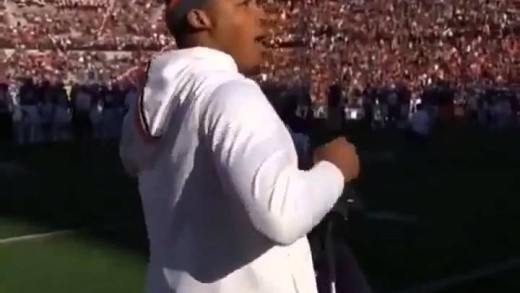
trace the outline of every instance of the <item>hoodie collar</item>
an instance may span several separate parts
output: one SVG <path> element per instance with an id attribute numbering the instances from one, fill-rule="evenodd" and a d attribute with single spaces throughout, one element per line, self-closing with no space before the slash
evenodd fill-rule
<path id="1" fill-rule="evenodd" d="M 228 54 L 218 50 L 206 47 L 195 47 L 173 51 L 180 54 L 199 60 L 206 60 L 211 63 L 211 67 L 223 70 L 228 71 L 238 72 L 238 67 L 232 56 Z"/>

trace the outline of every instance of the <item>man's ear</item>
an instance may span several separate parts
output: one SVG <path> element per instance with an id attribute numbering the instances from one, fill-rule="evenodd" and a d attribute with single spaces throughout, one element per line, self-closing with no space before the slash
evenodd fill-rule
<path id="1" fill-rule="evenodd" d="M 207 30 L 211 28 L 212 27 L 212 23 L 211 19 L 206 11 L 199 9 L 193 9 L 186 15 L 187 22 L 192 29 L 199 30 Z"/>

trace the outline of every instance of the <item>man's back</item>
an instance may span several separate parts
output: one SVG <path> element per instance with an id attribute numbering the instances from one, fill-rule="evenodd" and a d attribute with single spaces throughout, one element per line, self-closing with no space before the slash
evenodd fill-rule
<path id="1" fill-rule="evenodd" d="M 272 221 L 288 221 L 287 208 L 275 195 L 265 202 L 266 211 L 257 211 L 260 207 L 257 198 L 244 199 L 242 189 L 251 189 L 252 197 L 280 193 L 277 181 L 265 185 L 264 180 L 277 180 L 275 168 L 283 167 L 263 162 L 273 150 L 266 147 L 256 149 L 252 141 L 266 139 L 262 133 L 254 137 L 239 131 L 248 114 L 255 121 L 255 113 L 260 112 L 263 127 L 274 132 L 276 140 L 270 143 L 275 147 L 284 146 L 284 161 L 297 166 L 297 157 L 289 134 L 273 110 L 267 112 L 268 102 L 248 92 L 257 90 L 255 84 L 238 73 L 230 57 L 210 49 L 196 48 L 177 53 L 171 52 L 160 56 L 151 63 L 144 94 L 126 116 L 121 147 L 121 155 L 126 168 L 137 173 L 150 244 L 150 260 L 148 276 L 148 293 L 174 292 L 178 293 L 193 292 L 237 292 L 264 293 L 316 292 L 316 288 L 309 245 L 305 236 L 307 227 L 282 225 L 283 229 L 273 228 Z M 235 90 L 242 94 L 243 103 L 229 100 Z M 332 179 L 342 184 L 342 178 L 332 169 Z M 329 205 L 334 203 L 337 191 L 333 189 Z M 312 226 L 321 219 L 312 219 L 307 225 Z M 285 242 L 282 246 L 266 235 Z M 304 212 L 311 207 L 297 206 Z M 185 54 L 180 58 L 176 58 L 176 54 Z M 242 156 L 250 159 L 244 163 Z M 255 164 L 261 167 L 251 169 Z"/>

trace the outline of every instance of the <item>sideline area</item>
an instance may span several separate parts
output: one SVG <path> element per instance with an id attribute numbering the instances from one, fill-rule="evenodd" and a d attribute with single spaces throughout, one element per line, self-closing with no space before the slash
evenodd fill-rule
<path id="1" fill-rule="evenodd" d="M 392 149 L 396 154 L 396 161 L 364 165 L 361 180 L 356 184 L 370 213 L 352 220 L 344 235 L 376 293 L 396 292 L 435 280 L 443 280 L 480 267 L 488 267 L 519 254 L 520 238 L 516 219 L 520 212 L 520 199 L 518 195 L 518 167 L 520 163 L 520 139 L 517 135 L 462 132 L 440 134 L 425 150 L 409 150 L 401 134 L 381 133 L 350 136 L 360 149 L 379 150 Z M 0 154 L 0 162 L 14 162 L 27 171 L 18 176 L 0 176 L 0 239 L 86 227 L 86 231 L 53 237 L 46 237 L 0 245 L 0 293 L 67 292 L 126 293 L 143 292 L 146 261 L 146 238 L 140 203 L 134 182 L 125 176 L 120 166 L 116 146 L 93 145 L 62 145 L 8 149 Z M 517 283 L 510 281 L 520 279 L 516 269 L 488 280 L 470 281 L 437 293 L 519 293 Z M 492 285 L 493 291 L 470 291 L 472 284 L 480 286 L 481 282 Z M 99 229 L 113 224 L 125 224 L 114 229 Z"/>

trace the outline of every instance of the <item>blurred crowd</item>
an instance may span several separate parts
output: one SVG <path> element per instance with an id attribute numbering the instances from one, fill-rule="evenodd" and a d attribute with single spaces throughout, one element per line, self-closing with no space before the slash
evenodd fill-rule
<path id="1" fill-rule="evenodd" d="M 520 127 L 520 93 L 507 87 L 467 88 L 459 90 L 446 83 L 436 83 L 427 87 L 419 94 L 415 94 L 402 84 L 388 87 L 369 87 L 362 91 L 352 91 L 335 85 L 327 90 L 327 103 L 313 103 L 311 97 L 312 91 L 303 92 L 299 89 L 282 89 L 270 87 L 263 88 L 283 120 L 301 121 L 302 125 L 310 125 L 325 118 L 335 109 L 339 111 L 341 123 L 352 121 L 369 129 L 400 129 L 413 130 L 426 138 L 436 126 L 458 124 L 482 129 L 497 130 L 516 128 Z M 130 106 L 136 103 L 140 92 L 137 86 L 129 82 L 98 83 L 93 78 L 85 82 L 66 85 L 61 82 L 36 82 L 27 77 L 18 84 L 0 83 L 0 140 L 5 141 L 10 140 L 18 144 L 34 144 L 50 142 L 80 141 L 93 139 L 105 142 L 119 139 L 124 117 Z M 293 127 L 297 125 L 287 124 Z"/>
<path id="2" fill-rule="evenodd" d="M 347 86 L 362 89 L 370 85 L 388 85 L 399 82 L 405 84 L 412 90 L 416 90 L 436 79 L 449 80 L 457 86 L 470 83 L 506 84 L 517 83 L 520 78 L 518 63 L 520 59 L 520 9 L 514 0 L 327 0 L 264 0 L 259 2 L 266 8 L 272 49 L 268 52 L 263 72 L 258 78 L 262 81 L 295 85 L 316 75 L 325 83 L 335 78 Z M 145 62 L 155 51 L 176 46 L 163 25 L 163 0 L 4 0 L 0 10 L 0 42 L 3 78 L 27 76 L 37 79 L 55 79 L 80 82 L 89 72 L 104 81 L 120 78 L 141 62 Z"/>
<path id="3" fill-rule="evenodd" d="M 345 101 L 346 118 L 368 117 L 378 125 L 387 121 L 394 121 L 397 114 L 404 121 L 411 117 L 416 105 L 426 103 L 450 109 L 451 116 L 463 116 L 487 127 L 515 125 L 518 118 L 520 99 L 520 7 L 515 0 L 257 0 L 266 9 L 270 48 L 260 74 L 256 77 L 270 96 L 289 95 L 299 92 L 302 97 L 308 92 L 311 101 L 327 101 L 327 87 L 332 84 L 340 85 Z M 66 128 L 82 129 L 87 124 L 96 137 L 115 137 L 127 105 L 137 94 L 143 64 L 158 52 L 175 48 L 175 42 L 169 35 L 163 23 L 163 0 L 0 0 L 0 113 L 10 113 L 13 121 L 32 121 L 38 127 L 18 128 L 25 140 L 65 139 L 71 131 L 59 131 Z M 432 117 L 443 111 L 429 107 Z"/>

